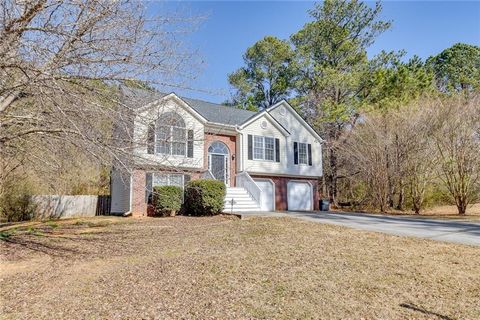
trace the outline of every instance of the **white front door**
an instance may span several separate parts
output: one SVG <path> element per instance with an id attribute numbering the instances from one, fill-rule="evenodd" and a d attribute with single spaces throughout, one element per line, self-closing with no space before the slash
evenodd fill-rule
<path id="1" fill-rule="evenodd" d="M 258 185 L 261 190 L 260 207 L 261 211 L 273 211 L 275 210 L 274 199 L 275 191 L 273 182 L 271 180 L 261 179 L 254 179 L 255 183 Z"/>
<path id="2" fill-rule="evenodd" d="M 292 211 L 293 210 L 306 211 L 313 210 L 313 196 L 312 187 L 309 183 L 305 182 L 294 181 L 290 181 L 287 185 L 287 192 L 288 210 Z"/>

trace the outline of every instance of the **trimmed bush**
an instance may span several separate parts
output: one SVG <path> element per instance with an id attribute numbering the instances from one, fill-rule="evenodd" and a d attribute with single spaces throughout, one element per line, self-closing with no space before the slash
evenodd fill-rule
<path id="1" fill-rule="evenodd" d="M 180 210 L 182 203 L 183 191 L 181 187 L 175 186 L 156 186 L 153 190 L 153 203 L 155 215 L 160 216 L 173 216 Z"/>
<path id="2" fill-rule="evenodd" d="M 187 184 L 185 192 L 185 200 L 184 204 L 185 208 L 185 214 L 196 216 L 207 216 L 220 214 L 223 210 L 224 206 L 224 200 L 226 192 L 226 185 L 221 181 L 208 179 L 192 180 Z"/>

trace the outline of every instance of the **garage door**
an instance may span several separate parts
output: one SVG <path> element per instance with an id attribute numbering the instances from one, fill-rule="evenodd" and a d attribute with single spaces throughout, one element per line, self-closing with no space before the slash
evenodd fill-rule
<path id="1" fill-rule="evenodd" d="M 274 186 L 272 181 L 268 180 L 258 179 L 254 180 L 261 190 L 260 209 L 263 211 L 273 211 L 275 210 L 274 201 Z"/>
<path id="2" fill-rule="evenodd" d="M 296 210 L 305 211 L 312 210 L 312 200 L 313 196 L 312 189 L 311 185 L 309 183 L 305 182 L 289 181 L 287 185 L 287 189 L 288 197 L 287 199 L 288 203 L 288 210 Z"/>

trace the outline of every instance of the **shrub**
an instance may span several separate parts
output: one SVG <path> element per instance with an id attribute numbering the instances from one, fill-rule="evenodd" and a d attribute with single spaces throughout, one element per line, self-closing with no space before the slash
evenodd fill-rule
<path id="1" fill-rule="evenodd" d="M 155 186 L 153 192 L 153 204 L 155 212 L 155 215 L 162 216 L 172 216 L 176 214 L 176 212 L 180 210 L 182 204 L 183 192 L 182 188 L 175 186 Z"/>
<path id="2" fill-rule="evenodd" d="M 224 200 L 226 192 L 226 186 L 222 181 L 206 179 L 197 180 L 191 181 L 187 184 L 185 192 L 185 213 L 191 215 L 196 216 L 215 215 L 221 213 L 224 207 Z"/>
<path id="3" fill-rule="evenodd" d="M 22 192 L 18 192 L 18 193 L 13 190 L 9 190 L 3 194 L 0 198 L 0 215 L 1 219 L 10 222 L 16 222 L 20 221 L 29 220 L 33 218 L 35 214 L 35 206 L 30 195 Z"/>

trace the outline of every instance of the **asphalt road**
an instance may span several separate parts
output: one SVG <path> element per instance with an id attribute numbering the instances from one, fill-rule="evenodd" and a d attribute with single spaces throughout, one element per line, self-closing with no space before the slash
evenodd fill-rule
<path id="1" fill-rule="evenodd" d="M 252 213 L 242 214 L 242 217 L 255 215 L 266 216 L 288 216 L 314 222 L 339 225 L 364 230 L 386 233 L 401 236 L 406 236 L 430 239 L 435 240 L 480 246 L 480 221 L 463 221 L 421 218 L 416 218 L 401 216 L 386 216 L 366 214 L 333 213 L 321 212 L 280 212 L 264 213 Z"/>

